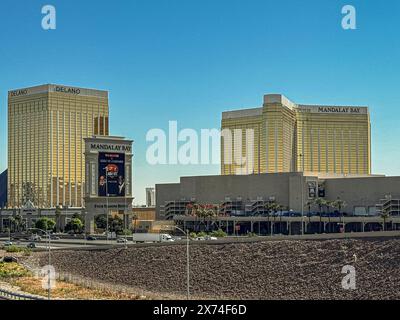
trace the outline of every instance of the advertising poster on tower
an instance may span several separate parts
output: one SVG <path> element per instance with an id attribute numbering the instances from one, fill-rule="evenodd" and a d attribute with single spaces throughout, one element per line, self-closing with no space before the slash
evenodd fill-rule
<path id="1" fill-rule="evenodd" d="M 125 154 L 121 153 L 108 153 L 100 152 L 98 160 L 99 161 L 98 188 L 98 197 L 125 197 Z"/>

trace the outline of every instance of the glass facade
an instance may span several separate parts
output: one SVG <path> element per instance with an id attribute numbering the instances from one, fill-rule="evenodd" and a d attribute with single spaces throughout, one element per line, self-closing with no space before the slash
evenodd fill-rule
<path id="1" fill-rule="evenodd" d="M 41 208 L 54 207 L 58 205 L 73 207 L 81 207 L 84 189 L 85 168 L 84 163 L 84 138 L 94 135 L 108 135 L 108 93 L 104 91 L 66 87 L 55 85 L 46 85 L 13 91 L 9 91 L 8 108 L 8 201 L 10 207 L 19 207 L 30 201 L 36 206 Z"/>
<path id="2" fill-rule="evenodd" d="M 233 140 L 221 138 L 221 171 L 222 175 L 239 174 L 292 172 L 296 171 L 341 174 L 371 174 L 370 135 L 370 119 L 367 107 L 296 105 L 281 95 L 265 95 L 263 108 L 224 112 L 222 118 L 222 130 L 226 129 L 231 131 L 238 130 L 242 132 L 243 144 Z M 249 152 L 249 147 L 254 155 L 253 166 L 241 164 L 234 161 L 228 162 L 226 158 L 234 159 L 236 154 L 245 157 Z M 253 129 L 254 143 L 252 147 L 244 144 L 247 129 Z M 254 167 L 253 171 L 246 170 L 247 167 Z"/>

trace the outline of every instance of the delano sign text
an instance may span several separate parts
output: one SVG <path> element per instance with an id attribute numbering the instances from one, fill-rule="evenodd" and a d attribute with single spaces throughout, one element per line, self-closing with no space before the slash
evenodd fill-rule
<path id="1" fill-rule="evenodd" d="M 10 96 L 13 97 L 24 95 L 25 95 L 29 92 L 25 89 L 21 90 L 12 91 L 10 92 Z"/>
<path id="2" fill-rule="evenodd" d="M 58 92 L 66 93 L 71 94 L 79 95 L 81 91 L 80 90 L 79 88 L 70 88 L 58 86 L 56 88 L 55 86 L 55 91 Z"/>

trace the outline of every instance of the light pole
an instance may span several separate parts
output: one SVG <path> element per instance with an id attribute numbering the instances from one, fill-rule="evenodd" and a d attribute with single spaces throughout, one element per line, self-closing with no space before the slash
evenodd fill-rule
<path id="1" fill-rule="evenodd" d="M 108 233 L 109 227 L 108 216 L 109 212 L 108 193 L 108 168 L 107 165 L 104 169 L 106 170 L 106 241 L 108 244 Z"/>
<path id="2" fill-rule="evenodd" d="M 44 233 L 45 233 L 48 238 L 48 265 L 50 268 L 51 260 L 51 246 L 50 248 L 51 242 L 51 238 L 50 233 L 42 229 L 38 228 L 30 228 L 27 230 L 38 230 Z M 51 294 L 51 282 L 50 273 L 50 269 L 48 269 L 48 300 L 50 300 Z"/>
<path id="3" fill-rule="evenodd" d="M 187 277 L 186 281 L 187 287 L 187 300 L 191 299 L 190 298 L 190 261 L 189 256 L 190 258 L 189 251 L 189 232 L 187 229 L 186 232 L 180 228 L 176 226 L 173 227 L 175 228 L 186 234 L 187 241 L 186 242 L 186 249 L 187 267 Z"/>
<path id="4" fill-rule="evenodd" d="M 302 164 L 302 168 L 301 185 L 301 232 L 303 236 L 304 234 L 304 165 L 303 154 L 299 154 L 300 160 Z"/>
<path id="5" fill-rule="evenodd" d="M 129 213 L 127 206 L 126 195 L 124 195 L 124 200 L 125 204 L 124 211 L 124 223 L 125 231 L 124 229 L 125 235 L 125 248 L 127 248 L 128 236 L 128 229 L 129 225 L 128 220 L 128 211 Z"/>

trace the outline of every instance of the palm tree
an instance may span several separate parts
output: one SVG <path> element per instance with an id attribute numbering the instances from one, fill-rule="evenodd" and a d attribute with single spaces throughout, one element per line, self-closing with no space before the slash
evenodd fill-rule
<path id="1" fill-rule="evenodd" d="M 55 212 L 56 220 L 56 232 L 60 232 L 60 224 L 61 210 L 60 206 L 56 206 Z"/>
<path id="2" fill-rule="evenodd" d="M 332 231 L 331 226 L 331 221 L 330 208 L 334 207 L 333 206 L 333 202 L 328 200 L 326 201 L 325 202 L 325 206 L 327 210 L 328 218 L 328 226 L 329 224 L 328 232 L 330 233 Z"/>
<path id="3" fill-rule="evenodd" d="M 326 200 L 325 200 L 321 198 L 317 198 L 316 200 L 315 198 L 315 203 L 319 208 L 319 216 L 320 220 L 319 225 L 319 232 L 322 233 L 321 227 L 322 225 L 322 209 L 325 205 L 326 204 Z"/>
<path id="4" fill-rule="evenodd" d="M 315 202 L 310 200 L 306 202 L 305 207 L 306 209 L 307 207 L 308 211 L 309 224 L 311 224 L 311 207 L 312 207 L 314 203 Z"/>
<path id="5" fill-rule="evenodd" d="M 9 222 L 9 226 L 10 232 L 15 232 L 15 219 L 14 217 L 10 217 Z"/>
<path id="6" fill-rule="evenodd" d="M 337 204 L 338 211 L 341 216 L 342 217 L 343 217 L 342 210 L 344 208 L 348 205 L 347 204 L 344 200 L 338 199 L 336 201 L 336 206 Z"/>
<path id="7" fill-rule="evenodd" d="M 268 202 L 264 205 L 264 207 L 267 211 L 267 216 L 268 220 L 267 218 L 268 223 L 267 226 L 271 225 L 270 224 L 270 218 L 271 204 L 272 203 Z M 272 236 L 272 224 L 271 226 L 271 232 L 270 232 Z"/>
<path id="8" fill-rule="evenodd" d="M 278 204 L 276 202 L 272 202 L 270 207 L 272 212 L 273 212 L 274 224 L 275 226 L 276 219 L 276 215 L 278 211 Z M 272 234 L 273 232 L 273 227 L 272 229 Z"/>
<path id="9" fill-rule="evenodd" d="M 16 230 L 14 231 L 19 232 L 20 230 L 21 225 L 22 227 L 22 216 L 19 214 L 17 214 L 14 219 L 15 228 Z"/>
<path id="10" fill-rule="evenodd" d="M 136 213 L 134 213 L 133 216 L 134 223 L 133 230 L 134 228 L 134 233 L 136 233 L 136 226 L 138 218 L 138 214 Z"/>
<path id="11" fill-rule="evenodd" d="M 382 211 L 380 215 L 383 220 L 383 231 L 386 231 L 386 220 L 390 217 L 390 213 L 385 209 L 382 209 Z"/>
<path id="12" fill-rule="evenodd" d="M 281 234 L 282 232 L 281 233 L 282 223 L 282 211 L 286 208 L 283 205 L 279 204 L 277 204 L 276 208 L 279 213 L 280 211 L 280 227 L 279 229 Z"/>
<path id="13" fill-rule="evenodd" d="M 339 198 L 331 203 L 333 208 L 337 209 L 338 212 L 341 220 L 342 225 L 343 223 L 343 216 L 342 209 L 347 206 L 347 203 Z"/>

